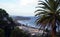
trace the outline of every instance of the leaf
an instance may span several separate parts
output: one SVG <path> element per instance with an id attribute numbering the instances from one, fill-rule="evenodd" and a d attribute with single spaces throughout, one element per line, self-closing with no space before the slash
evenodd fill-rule
<path id="1" fill-rule="evenodd" d="M 39 9 L 34 12 L 42 11 L 46 11 L 45 10 Z"/>
<path id="2" fill-rule="evenodd" d="M 51 5 L 50 7 L 49 3 L 44 3 L 46 2 L 40 1 L 43 3 L 38 3 L 38 5 L 44 5 L 45 7 L 51 11 L 54 11 L 52 7 L 51 9 Z"/>
<path id="3" fill-rule="evenodd" d="M 44 12 L 40 12 L 35 15 L 35 16 L 45 14 L 49 13 L 45 11 Z"/>

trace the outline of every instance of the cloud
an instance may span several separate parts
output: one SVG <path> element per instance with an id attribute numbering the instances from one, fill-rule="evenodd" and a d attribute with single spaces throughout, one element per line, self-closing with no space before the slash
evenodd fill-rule
<path id="1" fill-rule="evenodd" d="M 37 3 L 37 0 L 21 0 L 20 3 L 20 5 L 25 6 L 35 4 Z"/>
<path id="2" fill-rule="evenodd" d="M 37 0 L 16 0 L 13 2 L 12 3 L 7 1 L 8 2 L 1 2 L 0 0 L 0 8 L 2 8 L 6 10 L 10 15 L 22 15 L 26 16 L 30 15 L 34 15 L 34 9 L 37 3 Z M 13 0 L 11 0 L 11 1 L 12 1 Z"/>

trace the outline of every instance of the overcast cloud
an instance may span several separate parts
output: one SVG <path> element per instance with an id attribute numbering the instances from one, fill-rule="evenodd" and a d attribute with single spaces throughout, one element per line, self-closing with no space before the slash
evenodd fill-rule
<path id="1" fill-rule="evenodd" d="M 0 0 L 0 8 L 2 8 L 6 10 L 10 15 L 14 15 L 25 16 L 34 16 L 35 6 L 36 8 L 38 0 Z"/>

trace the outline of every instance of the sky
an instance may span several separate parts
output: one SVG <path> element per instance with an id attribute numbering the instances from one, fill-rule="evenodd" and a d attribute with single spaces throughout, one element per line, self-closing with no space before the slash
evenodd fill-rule
<path id="1" fill-rule="evenodd" d="M 38 0 L 0 0 L 0 8 L 5 9 L 9 15 L 13 15 L 22 16 L 34 16 L 35 15 L 34 12 L 36 8 L 35 7 L 37 6 Z"/>

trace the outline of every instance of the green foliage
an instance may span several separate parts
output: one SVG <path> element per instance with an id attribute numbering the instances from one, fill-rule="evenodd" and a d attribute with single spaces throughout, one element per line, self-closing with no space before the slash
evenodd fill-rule
<path id="1" fill-rule="evenodd" d="M 38 9 L 35 11 L 36 12 L 36 16 L 39 16 L 39 18 L 36 20 L 37 24 L 40 24 L 43 27 L 44 30 L 47 27 L 48 30 L 48 27 L 51 28 L 51 31 L 52 31 L 52 37 L 55 37 L 54 35 L 56 35 L 56 28 L 59 28 L 60 27 L 60 1 L 59 0 L 45 0 L 45 1 L 41 1 L 41 0 L 39 1 L 38 6 L 37 8 L 40 8 L 40 9 Z M 43 5 L 42 7 L 41 5 Z M 57 25 L 59 25 L 57 26 Z M 59 26 L 59 27 L 58 26 Z"/>
<path id="2" fill-rule="evenodd" d="M 25 32 L 17 27 L 15 27 L 15 29 L 11 31 L 10 37 L 30 37 L 31 36 L 30 33 Z M 0 37 L 5 37 L 5 35 L 4 32 L 5 34 L 4 30 L 0 28 Z"/>
<path id="3" fill-rule="evenodd" d="M 17 27 L 16 28 L 17 24 L 8 14 L 9 13 L 5 13 L 7 12 L 3 9 L 0 9 L 0 29 L 1 27 L 0 32 L 0 37 L 10 37 L 11 34 L 11 37 L 28 37 L 28 34 L 26 33 L 22 30 Z M 2 29 L 3 29 L 3 30 L 2 31 Z"/>
<path id="4" fill-rule="evenodd" d="M 5 37 L 4 34 L 4 30 L 0 28 L 0 37 Z"/>
<path id="5" fill-rule="evenodd" d="M 30 34 L 27 33 L 17 27 L 12 31 L 11 36 L 12 37 L 29 37 Z"/>
<path id="6" fill-rule="evenodd" d="M 4 30 L 5 34 L 5 37 L 9 37 L 10 33 L 14 28 L 17 24 L 16 24 L 6 11 L 4 9 L 0 9 L 0 28 Z"/>
<path id="7" fill-rule="evenodd" d="M 54 28 L 56 25 L 57 22 L 57 25 L 60 25 L 60 5 L 59 0 L 48 0 L 42 1 L 40 0 L 38 4 L 38 7 L 36 7 L 41 9 L 38 9 L 34 12 L 36 12 L 36 16 L 37 16 L 41 17 L 36 20 L 37 24 L 40 24 L 44 26 L 44 27 L 48 24 L 49 27 L 50 25 Z M 44 6 L 39 6 L 42 5 Z M 54 26 L 54 24 L 55 24 L 55 25 Z"/>

